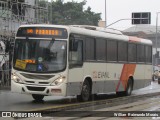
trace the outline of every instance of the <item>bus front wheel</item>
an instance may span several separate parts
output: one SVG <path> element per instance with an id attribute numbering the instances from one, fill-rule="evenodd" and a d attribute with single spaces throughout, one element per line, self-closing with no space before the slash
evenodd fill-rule
<path id="1" fill-rule="evenodd" d="M 89 100 L 91 95 L 91 87 L 88 81 L 86 81 L 88 80 L 84 81 L 81 92 L 81 95 L 78 95 L 77 98 L 79 101 L 83 101 L 84 102 Z"/>
<path id="2" fill-rule="evenodd" d="M 158 78 L 158 84 L 160 84 L 160 78 Z"/>
<path id="3" fill-rule="evenodd" d="M 42 95 L 32 94 L 32 96 L 34 99 L 34 100 L 38 101 L 42 101 L 44 97 L 44 95 Z"/>

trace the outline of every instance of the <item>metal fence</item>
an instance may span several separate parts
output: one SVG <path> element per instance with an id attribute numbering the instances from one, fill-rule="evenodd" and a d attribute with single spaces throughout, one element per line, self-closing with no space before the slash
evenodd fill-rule
<path id="1" fill-rule="evenodd" d="M 10 87 L 11 83 L 11 77 L 10 79 L 11 74 L 10 76 L 10 70 L 4 70 L 0 71 L 1 76 L 0 74 L 1 78 L 0 81 L 0 85 L 1 89 L 5 87 Z"/>
<path id="2" fill-rule="evenodd" d="M 8 61 L 1 67 L 2 69 L 0 71 L 0 89 L 10 89 L 11 83 L 11 71 L 10 66 L 11 66 L 9 62 Z"/>

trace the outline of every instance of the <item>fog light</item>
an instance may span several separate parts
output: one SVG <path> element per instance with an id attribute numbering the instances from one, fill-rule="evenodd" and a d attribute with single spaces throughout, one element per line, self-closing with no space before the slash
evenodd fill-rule
<path id="1" fill-rule="evenodd" d="M 61 89 L 51 89 L 51 92 L 54 93 L 61 93 Z"/>

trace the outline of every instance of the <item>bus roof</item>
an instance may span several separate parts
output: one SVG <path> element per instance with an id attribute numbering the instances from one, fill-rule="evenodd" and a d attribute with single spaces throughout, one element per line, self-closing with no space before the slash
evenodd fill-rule
<path id="1" fill-rule="evenodd" d="M 19 27 L 51 27 L 66 28 L 68 30 L 68 34 L 73 33 L 78 34 L 91 36 L 96 37 L 106 38 L 119 40 L 124 41 L 135 42 L 139 43 L 144 44 L 152 45 L 152 41 L 151 40 L 135 37 L 125 35 L 121 32 L 117 30 L 113 29 L 104 28 L 95 26 L 81 25 L 59 25 L 43 24 L 32 24 L 28 25 L 22 25 Z"/>

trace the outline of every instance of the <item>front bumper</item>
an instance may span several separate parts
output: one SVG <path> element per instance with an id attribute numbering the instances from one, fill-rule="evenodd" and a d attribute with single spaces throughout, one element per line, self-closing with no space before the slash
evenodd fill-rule
<path id="1" fill-rule="evenodd" d="M 15 81 L 11 80 L 11 92 L 21 93 L 26 94 L 36 94 L 43 95 L 52 96 L 50 95 L 59 96 L 66 96 L 66 88 L 65 90 L 66 86 L 65 83 L 63 83 L 58 86 L 48 86 L 36 85 L 24 84 L 16 83 Z"/>

